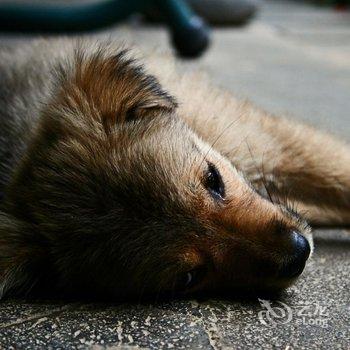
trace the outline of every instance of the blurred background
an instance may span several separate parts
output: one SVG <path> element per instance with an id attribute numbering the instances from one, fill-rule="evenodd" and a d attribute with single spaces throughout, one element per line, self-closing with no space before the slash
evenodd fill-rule
<path id="1" fill-rule="evenodd" d="M 248 98 L 261 107 L 278 114 L 283 113 L 303 120 L 350 140 L 350 19 L 349 0 L 316 0 L 312 2 L 275 0 L 88 0 L 0 0 L 0 37 L 2 45 L 11 45 L 28 38 L 50 35 L 86 35 L 109 36 L 116 39 L 159 50 L 172 50 L 181 59 L 192 58 L 183 62 L 188 67 L 198 66 L 209 73 L 214 81 L 243 98 Z"/>

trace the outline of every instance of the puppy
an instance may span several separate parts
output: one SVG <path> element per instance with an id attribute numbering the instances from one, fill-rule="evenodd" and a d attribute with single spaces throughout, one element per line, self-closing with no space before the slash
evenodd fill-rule
<path id="1" fill-rule="evenodd" d="M 191 293 L 220 291 L 252 293 L 283 290 L 301 274 L 312 249 L 310 229 L 305 219 L 315 224 L 350 225 L 350 153 L 347 145 L 309 127 L 272 116 L 214 87 L 197 73 L 178 74 L 170 58 L 145 53 L 143 59 L 144 67 L 127 51 L 119 49 L 117 45 L 64 39 L 48 41 L 36 41 L 0 53 L 0 190 L 2 194 L 0 217 L 0 282 L 2 295 L 85 297 L 122 299 L 167 293 L 184 295 Z M 303 210 L 303 215 L 297 213 L 291 202 Z"/>

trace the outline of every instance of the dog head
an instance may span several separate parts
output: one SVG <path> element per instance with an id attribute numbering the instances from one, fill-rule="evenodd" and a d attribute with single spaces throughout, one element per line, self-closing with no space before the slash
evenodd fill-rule
<path id="1" fill-rule="evenodd" d="M 300 218 L 283 207 L 272 203 L 259 195 L 229 161 L 198 137 L 176 114 L 176 101 L 163 90 L 155 79 L 121 54 L 107 57 L 102 51 L 89 57 L 77 52 L 71 69 L 62 70 L 56 90 L 48 106 L 44 108 L 37 130 L 6 191 L 4 210 L 0 218 L 1 245 L 0 252 L 1 280 L 4 290 L 13 293 L 80 295 L 120 298 L 169 292 L 184 293 L 218 290 L 242 290 L 280 289 L 289 285 L 302 271 L 310 251 L 306 237 L 308 228 Z"/>

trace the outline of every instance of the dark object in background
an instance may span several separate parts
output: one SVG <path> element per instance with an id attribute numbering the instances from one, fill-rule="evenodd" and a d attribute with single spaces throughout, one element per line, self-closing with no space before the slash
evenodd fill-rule
<path id="1" fill-rule="evenodd" d="M 314 0 L 313 3 L 324 6 L 334 6 L 336 10 L 340 10 L 340 11 L 349 9 L 350 4 L 350 0 Z"/>
<path id="2" fill-rule="evenodd" d="M 193 11 L 203 18 L 209 24 L 217 26 L 239 26 L 248 23 L 255 15 L 258 9 L 258 0 L 186 0 L 186 1 Z M 164 18 L 158 9 L 154 7 L 146 10 L 146 19 L 152 22 L 157 22 L 164 21 Z"/>
<path id="3" fill-rule="evenodd" d="M 250 21 L 254 16 L 258 9 L 258 0 L 187 0 L 192 9 L 200 16 L 204 18 L 209 24 L 225 26 L 226 25 L 243 25 Z"/>
<path id="4" fill-rule="evenodd" d="M 136 12 L 144 12 L 150 7 L 157 8 L 159 12 L 163 15 L 170 30 L 172 41 L 179 55 L 185 57 L 196 57 L 201 55 L 205 50 L 209 43 L 209 33 L 208 29 L 201 18 L 195 15 L 184 0 L 97 0 L 95 1 L 73 1 L 59 2 L 55 1 L 31 2 L 18 2 L 9 1 L 0 3 L 0 30 L 47 32 L 66 32 L 90 30 L 109 25 L 124 19 Z"/>

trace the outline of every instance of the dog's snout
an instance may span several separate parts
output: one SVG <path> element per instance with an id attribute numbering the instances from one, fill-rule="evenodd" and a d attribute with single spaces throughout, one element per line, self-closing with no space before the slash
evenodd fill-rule
<path id="1" fill-rule="evenodd" d="M 305 264 L 310 254 L 310 246 L 306 238 L 301 234 L 295 231 L 290 232 L 293 252 L 283 265 L 280 271 L 280 276 L 284 278 L 291 278 L 296 277 L 301 274 L 305 266 Z"/>

